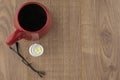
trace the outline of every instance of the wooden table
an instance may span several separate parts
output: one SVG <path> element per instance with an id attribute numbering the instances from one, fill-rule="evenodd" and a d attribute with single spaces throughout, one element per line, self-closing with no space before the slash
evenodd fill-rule
<path id="1" fill-rule="evenodd" d="M 47 75 L 42 79 L 35 73 L 21 62 L 21 59 L 12 51 L 11 51 L 5 43 L 5 41 L 10 34 L 15 30 L 13 26 L 15 26 L 13 22 L 15 13 L 18 7 L 25 2 L 29 1 L 33 1 L 31 0 L 0 0 L 0 80 L 120 80 L 120 25 L 120 0 L 36 0 L 47 6 L 50 11 L 52 15 L 53 22 L 52 27 L 48 34 L 44 37 L 38 41 L 33 42 L 25 40 L 21 40 L 19 41 L 20 45 L 20 51 L 25 58 L 31 62 L 34 67 L 40 70 L 43 70 L 47 72 Z M 29 46 L 34 43 L 38 43 L 44 46 L 45 51 L 43 55 L 39 57 L 35 58 L 31 56 L 30 55 L 28 51 Z M 12 46 L 15 47 L 15 45 Z"/>

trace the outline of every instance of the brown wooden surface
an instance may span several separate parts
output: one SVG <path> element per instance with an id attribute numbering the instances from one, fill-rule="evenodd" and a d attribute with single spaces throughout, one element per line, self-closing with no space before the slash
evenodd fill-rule
<path id="1" fill-rule="evenodd" d="M 52 15 L 53 23 L 52 27 L 49 33 L 44 37 L 41 40 L 33 42 L 25 40 L 18 41 L 20 42 L 20 50 L 23 55 L 31 62 L 34 67 L 40 70 L 43 70 L 47 72 L 47 75 L 42 79 L 35 73 L 32 71 L 22 63 L 20 58 L 12 51 L 11 51 L 5 43 L 5 41 L 10 34 L 15 30 L 13 26 L 14 26 L 13 20 L 14 18 L 15 12 L 19 6 L 25 2 L 29 1 L 33 1 L 31 0 L 0 0 L 0 80 L 120 80 L 120 46 L 119 48 L 120 42 L 120 0 L 36 0 L 47 6 L 50 11 Z M 29 46 L 33 43 L 39 43 L 44 46 L 45 51 L 43 55 L 39 57 L 35 58 L 29 55 L 28 50 Z"/>

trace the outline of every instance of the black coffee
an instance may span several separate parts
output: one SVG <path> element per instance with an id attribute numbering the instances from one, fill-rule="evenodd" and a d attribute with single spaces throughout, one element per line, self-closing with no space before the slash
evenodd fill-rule
<path id="1" fill-rule="evenodd" d="M 46 23 L 47 18 L 46 13 L 43 8 L 36 4 L 30 4 L 25 6 L 20 10 L 20 11 L 18 15 L 18 19 L 20 26 L 24 29 L 28 31 L 36 31 L 42 28 Z"/>

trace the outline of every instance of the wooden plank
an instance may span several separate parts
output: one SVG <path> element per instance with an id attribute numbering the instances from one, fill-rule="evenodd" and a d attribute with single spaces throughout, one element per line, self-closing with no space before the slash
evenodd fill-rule
<path id="1" fill-rule="evenodd" d="M 23 40 L 19 41 L 20 43 L 20 52 L 31 62 L 33 66 L 40 70 L 43 70 L 47 72 L 47 75 L 42 79 L 49 80 L 80 80 L 80 55 L 80 8 L 80 1 L 78 0 L 68 0 L 70 1 L 64 0 L 36 0 L 47 6 L 50 11 L 52 15 L 53 22 L 52 27 L 49 33 L 44 37 L 41 40 L 32 42 L 31 41 Z M 33 1 L 31 0 L 2 0 L 0 3 L 3 5 L 0 5 L 0 31 L 1 36 L 0 37 L 0 53 L 1 51 L 0 58 L 0 63 L 1 61 L 0 68 L 0 80 L 40 80 L 40 78 L 37 74 L 33 72 L 22 63 L 20 58 L 15 55 L 8 47 L 9 46 L 5 45 L 5 41 L 10 34 L 14 31 L 13 24 L 13 19 L 15 12 L 19 6 L 25 2 L 29 1 Z M 28 50 L 29 46 L 33 43 L 39 43 L 44 46 L 45 51 L 43 56 L 36 58 L 35 58 L 29 55 Z"/>
<path id="2" fill-rule="evenodd" d="M 120 4 L 119 6 L 120 2 L 119 0 L 82 0 L 81 7 L 81 31 L 82 49 L 82 59 L 83 63 L 82 67 L 83 71 L 83 80 L 119 80 L 120 78 L 120 60 L 119 55 L 120 57 L 119 50 L 120 50 L 119 46 L 120 42 L 119 44 L 120 34 L 119 36 L 120 30 L 120 26 L 119 28 L 120 22 L 119 24 L 120 18 Z"/>

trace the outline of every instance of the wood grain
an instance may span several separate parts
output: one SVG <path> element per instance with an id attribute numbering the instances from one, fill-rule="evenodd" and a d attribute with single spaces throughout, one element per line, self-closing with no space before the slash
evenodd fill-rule
<path id="1" fill-rule="evenodd" d="M 118 0 L 83 0 L 81 4 L 81 25 L 82 32 L 81 33 L 82 46 L 82 50 L 83 72 L 82 71 L 84 80 L 119 80 L 120 78 L 120 62 L 119 55 L 120 57 L 119 50 L 120 50 L 119 46 L 120 34 L 119 36 L 120 29 L 119 24 L 120 26 L 120 20 L 119 15 L 120 17 L 120 11 L 119 7 L 120 1 Z"/>
<path id="2" fill-rule="evenodd" d="M 33 42 L 25 40 L 21 40 L 19 41 L 20 45 L 20 52 L 31 62 L 34 67 L 40 70 L 43 70 L 47 72 L 47 74 L 43 80 L 120 80 L 120 58 L 119 60 L 120 53 L 119 55 L 120 49 L 119 47 L 120 43 L 120 26 L 119 28 L 120 22 L 120 1 L 118 0 L 35 0 L 34 1 L 38 1 L 45 5 L 51 11 L 53 23 L 51 29 L 47 35 L 38 41 Z M 10 34 L 15 30 L 13 21 L 15 13 L 20 5 L 28 1 L 33 1 L 33 0 L 0 0 L 0 80 L 42 80 L 37 74 L 33 72 L 21 62 L 21 59 L 12 51 L 11 51 L 5 43 L 5 41 Z M 35 58 L 29 55 L 28 49 L 31 44 L 33 44 L 34 43 L 38 43 L 44 46 L 45 51 L 43 55 L 39 57 Z"/>

